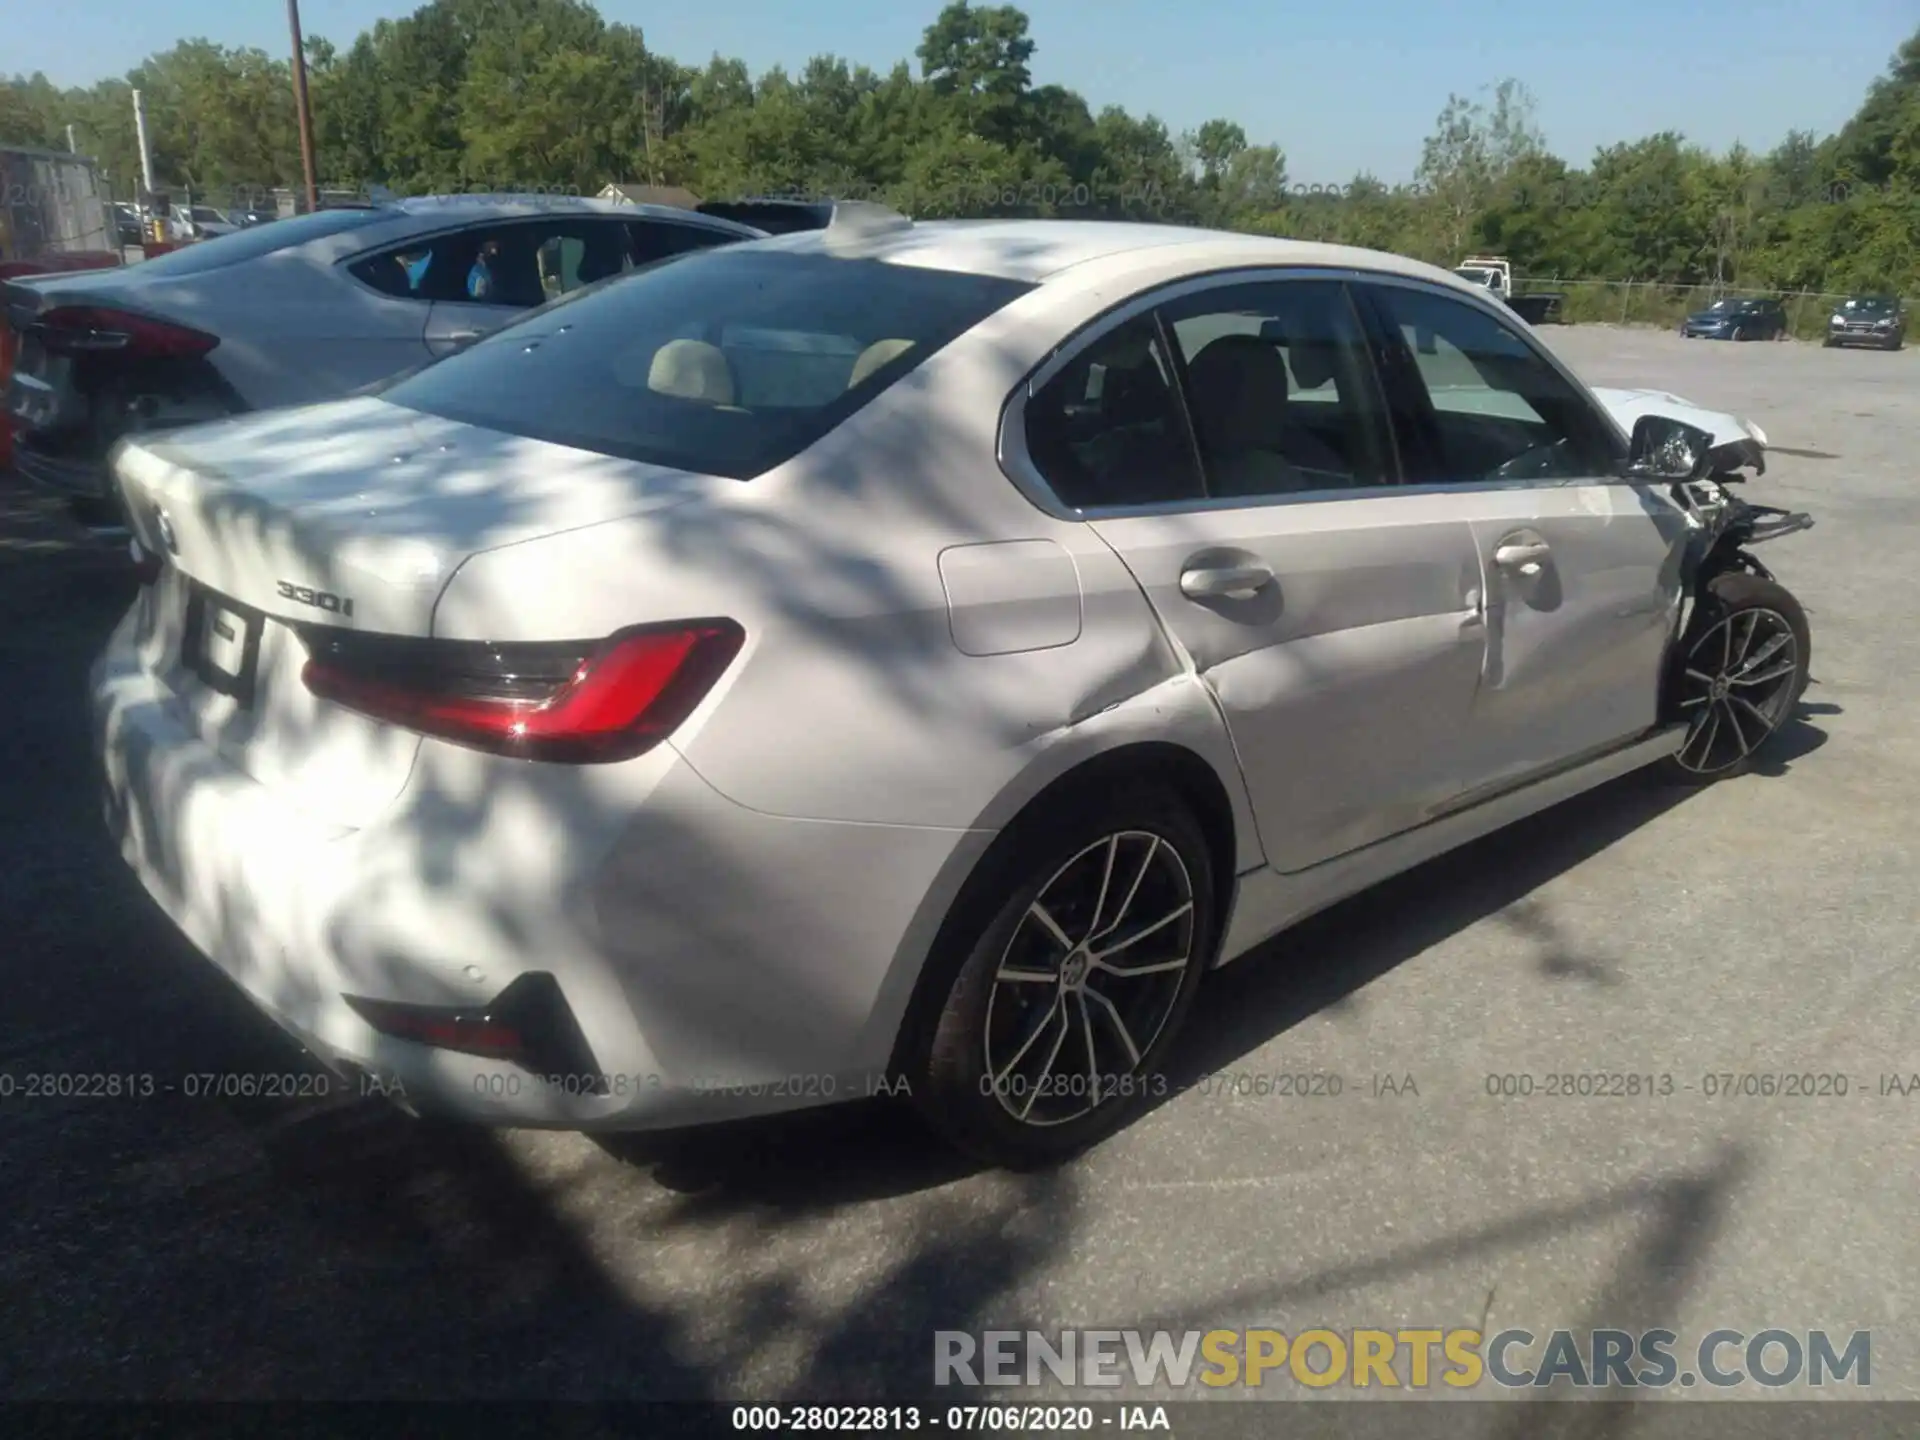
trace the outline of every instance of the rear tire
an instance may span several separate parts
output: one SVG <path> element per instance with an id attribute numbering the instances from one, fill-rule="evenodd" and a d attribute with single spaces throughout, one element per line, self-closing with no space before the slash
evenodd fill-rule
<path id="1" fill-rule="evenodd" d="M 955 907 L 928 961 L 918 1031 L 905 1036 L 900 1069 L 921 1112 L 952 1145 L 978 1159 L 1010 1170 L 1056 1164 L 1105 1139 L 1166 1090 L 1163 1059 L 1180 1031 L 1217 946 L 1213 857 L 1201 826 L 1185 803 L 1162 786 L 1137 784 L 1079 793 L 1020 821 Z"/>
<path id="2" fill-rule="evenodd" d="M 1757 576 L 1734 572 L 1712 580 L 1670 662 L 1666 718 L 1691 723 L 1681 750 L 1658 763 L 1661 777 L 1680 784 L 1701 785 L 1743 774 L 1751 768 L 1761 750 L 1791 717 L 1808 683 L 1811 651 L 1810 631 L 1803 607 L 1785 587 Z"/>

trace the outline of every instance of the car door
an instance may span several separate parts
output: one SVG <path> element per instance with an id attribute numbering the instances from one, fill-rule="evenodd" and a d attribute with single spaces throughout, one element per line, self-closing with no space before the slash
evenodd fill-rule
<path id="1" fill-rule="evenodd" d="M 427 348 L 436 355 L 448 354 L 484 336 L 521 313 L 567 291 L 620 272 L 628 262 L 626 232 L 617 218 L 575 215 L 479 224 L 433 238 L 430 260 L 421 285 L 432 303 L 424 334 Z"/>
<path id="2" fill-rule="evenodd" d="M 1033 465 L 1065 508 L 1085 519 L 1132 570 L 1167 633 L 1217 699 L 1240 762 L 1269 864 L 1294 872 L 1410 828 L 1446 808 L 1462 785 L 1461 761 L 1485 646 L 1476 592 L 1480 571 L 1472 531 L 1445 497 L 1401 492 L 1384 404 L 1361 327 L 1339 278 L 1309 271 L 1286 279 L 1257 275 L 1209 279 L 1120 312 L 1056 356 L 1025 403 L 1024 436 Z"/>
<path id="3" fill-rule="evenodd" d="M 1487 642 L 1468 746 L 1470 796 L 1489 793 L 1641 735 L 1658 719 L 1661 673 L 1681 602 L 1680 563 L 1687 531 L 1685 516 L 1663 488 L 1622 479 L 1625 440 L 1587 393 L 1535 342 L 1494 308 L 1423 282 L 1377 277 L 1356 288 L 1376 327 L 1407 480 L 1418 492 L 1446 498 L 1452 514 L 1470 523 L 1479 556 Z"/>

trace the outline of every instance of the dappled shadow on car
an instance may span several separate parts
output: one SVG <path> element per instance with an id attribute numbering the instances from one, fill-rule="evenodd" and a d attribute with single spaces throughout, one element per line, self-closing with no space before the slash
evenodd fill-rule
<path id="1" fill-rule="evenodd" d="M 14 1178 L 0 1239 L 13 1305 L 0 1324 L 0 1346 L 17 1360 L 16 1398 L 641 1398 L 893 1399 L 923 1379 L 932 1327 L 979 1328 L 1070 1245 L 1079 1201 L 1070 1173 L 951 1186 L 974 1168 L 946 1154 L 896 1102 L 633 1141 L 651 1158 L 621 1167 L 575 1136 L 504 1133 L 414 1119 L 321 1068 L 173 930 L 122 865 L 100 816 L 98 768 L 90 755 L 86 671 L 135 592 L 124 550 L 40 538 L 29 526 L 0 527 L 0 658 L 22 693 L 11 742 L 28 763 L 0 840 L 19 859 L 0 880 L 15 943 L 0 965 L 12 1001 L 0 1031 L 10 1070 L 151 1076 L 156 1091 L 140 1102 L 11 1104 L 0 1117 L 0 1146 Z M 455 769 L 422 761 L 415 787 L 437 824 L 394 863 L 424 900 L 457 907 L 500 954 L 551 954 L 553 936 L 527 933 L 515 888 L 538 884 L 541 868 L 486 884 L 464 866 L 461 838 L 542 797 L 524 771 L 476 792 Z M 817 622 L 815 603 L 754 563 L 764 549 L 862 609 L 901 601 L 854 547 L 752 524 L 704 529 L 680 515 L 675 538 L 697 540 L 764 588 L 766 605 L 799 628 Z M 166 839 L 189 789 L 216 767 L 209 745 L 139 819 L 155 855 L 155 882 L 217 937 L 259 932 L 268 902 L 236 864 L 184 873 Z M 208 540 L 235 555 L 314 550 L 289 516 L 211 496 L 204 507 Z M 890 1236 L 851 1259 L 824 1263 L 811 1244 L 839 1209 L 906 1195 L 912 1206 L 885 1210 Z M 312 1007 L 306 979 L 259 946 L 224 957 L 267 1005 L 294 1015 Z M 813 969 L 762 976 L 763 1003 L 791 1014 L 840 1003 Z M 666 852 L 714 871 L 730 857 L 667 813 L 650 817 Z M 915 437 L 891 436 L 896 473 L 952 447 L 945 410 Z M 371 993 L 385 993 L 394 956 L 349 934 L 337 938 Z M 789 876 L 737 875 L 739 910 L 796 904 Z M 910 668 L 887 675 L 930 720 L 953 703 Z M 699 1024 L 665 980 L 641 997 L 660 1026 Z M 527 518 L 523 499 L 502 483 L 480 496 L 502 534 Z M 728 914 L 692 917 L 687 946 L 728 954 Z M 616 835 L 632 817 L 603 805 L 575 812 L 583 834 Z M 326 743 L 325 726 L 287 725 L 288 758 Z M 432 538 L 427 516 L 394 518 L 396 538 Z M 267 426 L 265 464 L 299 438 Z"/>

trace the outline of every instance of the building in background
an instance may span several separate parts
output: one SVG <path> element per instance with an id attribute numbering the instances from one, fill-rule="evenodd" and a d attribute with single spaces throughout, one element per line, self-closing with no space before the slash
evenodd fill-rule
<path id="1" fill-rule="evenodd" d="M 683 187 L 663 186 L 635 183 L 609 183 L 596 197 L 603 200 L 654 205 L 691 210 L 700 203 L 700 197 Z"/>

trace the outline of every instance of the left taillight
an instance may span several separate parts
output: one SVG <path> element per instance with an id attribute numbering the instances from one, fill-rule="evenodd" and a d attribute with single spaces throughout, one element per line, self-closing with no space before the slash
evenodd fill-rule
<path id="1" fill-rule="evenodd" d="M 302 633 L 309 652 L 302 679 L 312 694 L 374 718 L 480 750 L 533 760 L 569 763 L 603 763 L 634 758 L 656 745 L 683 722 L 724 674 L 744 643 L 744 631 L 731 619 L 712 619 L 631 628 L 598 642 L 492 643 L 406 638 L 310 627 Z"/>
<path id="2" fill-rule="evenodd" d="M 35 319 L 34 332 L 46 350 L 56 353 L 111 351 L 143 358 L 189 358 L 207 355 L 220 344 L 218 337 L 183 325 L 117 309 L 91 306 L 58 306 Z"/>

